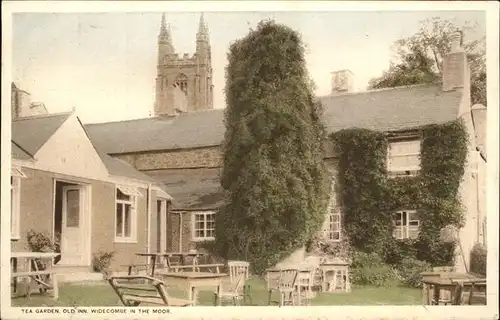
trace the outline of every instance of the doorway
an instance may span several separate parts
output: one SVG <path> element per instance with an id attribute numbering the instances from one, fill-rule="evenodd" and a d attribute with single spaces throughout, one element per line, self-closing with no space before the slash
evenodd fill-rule
<path id="1" fill-rule="evenodd" d="M 54 233 L 60 244 L 60 249 L 61 257 L 58 265 L 79 266 L 89 265 L 89 255 L 88 248 L 90 248 L 89 239 L 90 241 L 89 222 L 90 214 L 89 210 L 90 206 L 88 196 L 88 186 L 70 182 L 55 180 L 55 187 L 54 226 Z"/>

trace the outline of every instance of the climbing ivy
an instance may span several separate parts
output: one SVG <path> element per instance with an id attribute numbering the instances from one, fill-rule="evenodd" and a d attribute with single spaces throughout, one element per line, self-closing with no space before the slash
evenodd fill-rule
<path id="1" fill-rule="evenodd" d="M 449 225 L 459 227 L 463 226 L 463 212 L 458 195 L 458 191 L 464 173 L 467 155 L 467 133 L 461 119 L 443 124 L 425 126 L 418 130 L 421 136 L 421 168 L 417 176 L 388 178 L 387 163 L 388 137 L 385 133 L 356 128 L 342 130 L 330 135 L 339 158 L 337 184 L 336 188 L 342 203 L 344 214 L 344 227 L 351 244 L 356 250 L 370 253 L 374 252 L 383 255 L 389 263 L 397 263 L 406 256 L 429 262 L 433 265 L 451 264 L 454 256 L 454 243 L 444 243 L 440 238 L 440 230 Z M 392 220 L 394 212 L 401 209 L 415 209 L 419 214 L 420 225 L 418 238 L 413 240 L 396 241 L 392 236 L 393 227 Z"/>

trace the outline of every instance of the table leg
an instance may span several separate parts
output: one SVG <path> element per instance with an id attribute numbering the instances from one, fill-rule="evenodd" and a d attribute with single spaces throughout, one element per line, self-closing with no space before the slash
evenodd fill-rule
<path id="1" fill-rule="evenodd" d="M 425 283 L 423 283 L 422 292 L 422 304 L 424 305 L 428 305 L 429 303 L 429 288 L 427 284 Z"/>
<path id="2" fill-rule="evenodd" d="M 218 286 L 217 284 L 216 292 L 217 292 L 218 301 L 218 305 L 220 306 L 222 305 L 221 303 L 221 299 L 220 295 L 221 291 L 221 284 L 220 282 Z"/>
<path id="3" fill-rule="evenodd" d="M 434 288 L 433 297 L 433 301 L 435 301 L 435 304 L 438 305 L 439 305 L 440 295 L 441 289 L 439 285 L 435 285 Z"/>
<path id="4" fill-rule="evenodd" d="M 52 279 L 53 299 L 56 300 L 57 300 L 59 295 L 58 286 L 57 275 L 54 273 L 51 274 Z"/>
<path id="5" fill-rule="evenodd" d="M 156 264 L 156 257 L 157 256 L 153 255 L 151 257 L 152 266 L 151 277 L 154 277 L 155 268 Z"/>

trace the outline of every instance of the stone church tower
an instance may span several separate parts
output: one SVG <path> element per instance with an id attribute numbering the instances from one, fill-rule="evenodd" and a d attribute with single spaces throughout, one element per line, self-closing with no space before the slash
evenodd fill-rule
<path id="1" fill-rule="evenodd" d="M 191 57 L 186 52 L 181 58 L 175 51 L 171 36 L 171 31 L 165 20 L 165 14 L 163 14 L 158 39 L 158 55 L 156 85 L 156 91 L 154 111 L 154 116 L 167 115 L 173 115 L 183 112 L 189 112 L 208 109 L 213 109 L 213 89 L 212 80 L 211 49 L 209 39 L 209 31 L 202 14 L 199 21 L 199 27 L 196 36 L 196 51 Z"/>

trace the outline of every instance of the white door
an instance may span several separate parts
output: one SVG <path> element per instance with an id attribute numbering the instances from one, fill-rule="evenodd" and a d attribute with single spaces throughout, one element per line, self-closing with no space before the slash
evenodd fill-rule
<path id="1" fill-rule="evenodd" d="M 66 186 L 62 188 L 62 218 L 61 241 L 61 259 L 60 264 L 69 265 L 85 265 L 84 255 L 85 251 L 83 232 L 84 222 L 83 216 L 84 214 L 83 206 L 84 205 L 82 188 L 81 186 Z"/>

